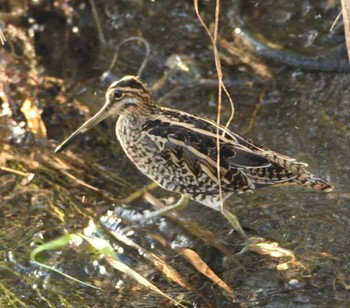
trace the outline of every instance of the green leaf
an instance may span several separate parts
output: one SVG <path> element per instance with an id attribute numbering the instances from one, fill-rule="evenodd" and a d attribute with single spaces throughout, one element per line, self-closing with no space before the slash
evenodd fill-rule
<path id="1" fill-rule="evenodd" d="M 36 261 L 36 258 L 38 254 L 44 251 L 51 250 L 56 250 L 66 246 L 69 245 L 73 238 L 77 236 L 76 234 L 68 234 L 57 239 L 43 244 L 37 247 L 31 252 L 30 257 L 32 263 L 50 270 L 55 272 L 74 281 L 92 288 L 97 289 L 101 289 L 97 287 L 88 283 L 86 283 L 71 276 L 64 273 L 63 272 L 43 263 Z"/>
<path id="2" fill-rule="evenodd" d="M 108 263 L 116 269 L 128 275 L 136 280 L 137 282 L 150 289 L 169 300 L 175 304 L 181 307 L 185 307 L 180 303 L 173 299 L 171 297 L 164 293 L 157 287 L 142 276 L 136 272 L 131 268 L 122 262 L 120 260 L 117 256 L 113 248 L 108 241 L 100 238 L 91 238 L 86 236 L 82 234 L 79 234 L 82 238 L 89 242 L 91 245 L 101 253 L 104 254 L 104 257 Z"/>
<path id="3" fill-rule="evenodd" d="M 36 261 L 36 258 L 38 254 L 44 251 L 51 250 L 56 250 L 61 248 L 67 246 L 74 237 L 75 236 L 77 236 L 74 234 L 68 234 L 52 241 L 42 244 L 37 247 L 31 252 L 30 257 L 31 261 Z"/>

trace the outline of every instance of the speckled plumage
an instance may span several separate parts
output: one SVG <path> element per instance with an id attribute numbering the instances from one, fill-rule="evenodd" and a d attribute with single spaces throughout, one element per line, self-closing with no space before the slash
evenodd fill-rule
<path id="1" fill-rule="evenodd" d="M 160 107 L 153 103 L 150 91 L 146 85 L 137 77 L 127 76 L 122 79 L 111 84 L 106 93 L 106 103 L 99 113 L 89 120 L 60 146 L 55 151 L 60 151 L 65 147 L 79 134 L 86 131 L 111 114 L 119 114 L 116 129 L 117 137 L 127 155 L 140 171 L 166 189 L 180 193 L 190 198 L 215 209 L 220 210 L 220 203 L 217 166 L 217 126 L 213 121 L 176 110 Z M 224 200 L 233 194 L 273 185 L 292 184 L 304 185 L 319 191 L 332 191 L 332 186 L 322 180 L 315 177 L 307 171 L 307 164 L 299 162 L 294 159 L 261 147 L 231 131 L 224 131 L 224 127 L 219 127 L 220 135 L 220 181 Z"/>

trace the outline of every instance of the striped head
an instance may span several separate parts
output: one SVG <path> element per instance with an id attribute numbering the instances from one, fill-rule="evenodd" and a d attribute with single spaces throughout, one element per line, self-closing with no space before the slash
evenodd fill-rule
<path id="1" fill-rule="evenodd" d="M 55 153 L 59 152 L 65 149 L 70 144 L 80 135 L 95 126 L 103 120 L 111 115 L 122 115 L 136 117 L 140 117 L 149 114 L 153 106 L 153 104 L 150 90 L 138 77 L 132 76 L 124 76 L 121 80 L 113 82 L 106 91 L 106 102 L 99 112 L 90 119 L 84 123 L 61 144 L 56 148 Z"/>
<path id="2" fill-rule="evenodd" d="M 109 87 L 106 92 L 106 104 L 109 109 L 109 114 L 126 115 L 132 115 L 132 116 L 144 114 L 153 105 L 152 100 L 151 93 L 147 85 L 141 81 L 138 77 L 134 76 L 126 76 L 121 79 L 112 83 Z"/>

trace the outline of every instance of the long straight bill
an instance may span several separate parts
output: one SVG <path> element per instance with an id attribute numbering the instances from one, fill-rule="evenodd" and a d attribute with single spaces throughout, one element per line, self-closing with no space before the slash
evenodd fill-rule
<path id="1" fill-rule="evenodd" d="M 55 148 L 55 153 L 58 153 L 62 151 L 68 147 L 78 136 L 86 132 L 98 124 L 110 115 L 109 114 L 110 109 L 108 104 L 105 104 L 97 114 L 96 114 L 90 119 L 83 124 L 81 126 L 59 145 Z"/>

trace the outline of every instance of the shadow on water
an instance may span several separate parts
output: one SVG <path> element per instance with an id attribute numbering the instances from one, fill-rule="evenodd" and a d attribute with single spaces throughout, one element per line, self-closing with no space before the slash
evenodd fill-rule
<path id="1" fill-rule="evenodd" d="M 153 87 L 154 95 L 163 105 L 214 118 L 216 113 L 217 84 L 209 41 L 195 16 L 192 2 L 95 1 L 105 43 L 100 37 L 89 2 L 65 2 L 53 7 L 46 1 L 31 2 L 9 1 L 0 8 L 3 29 L 7 40 L 6 45 L 0 47 L 0 231 L 0 306 L 19 307 L 106 307 L 171 306 L 170 302 L 115 269 L 86 243 L 72 243 L 57 250 L 44 251 L 38 255 L 38 260 L 83 281 L 98 286 L 98 290 L 78 283 L 30 262 L 30 254 L 35 247 L 66 235 L 81 232 L 93 220 L 98 228 L 94 236 L 110 241 L 123 262 L 145 277 L 165 293 L 189 307 L 284 306 L 345 306 L 349 304 L 350 273 L 348 262 L 350 252 L 349 167 L 350 93 L 343 39 L 340 26 L 330 35 L 328 30 L 340 10 L 340 6 L 330 7 L 327 1 L 301 1 L 287 3 L 282 1 L 226 1 L 222 13 L 219 44 L 226 83 L 233 94 L 236 110 L 232 128 L 247 135 L 258 143 L 308 163 L 312 172 L 332 182 L 337 188 L 330 194 L 315 193 L 302 188 L 288 187 L 259 191 L 233 197 L 227 205 L 235 211 L 248 235 L 263 237 L 294 253 L 294 257 L 248 252 L 238 258 L 235 254 L 242 248 L 242 241 L 219 214 L 194 203 L 183 211 L 142 224 L 115 217 L 125 210 L 141 212 L 152 207 L 146 200 L 156 202 L 152 195 L 164 198 L 175 197 L 159 188 L 125 205 L 128 196 L 149 183 L 132 165 L 123 153 L 114 135 L 114 119 L 106 121 L 81 138 L 64 153 L 55 156 L 53 148 L 102 105 L 107 84 L 100 78 L 109 66 L 117 45 L 130 36 L 141 36 L 151 45 L 151 55 L 142 76 Z M 126 74 L 135 74 L 144 56 L 144 48 L 138 43 L 130 43 L 121 48 L 118 60 L 110 77 L 116 79 Z M 199 6 L 206 20 L 212 21 L 212 3 Z M 182 276 L 180 283 L 163 269 L 168 265 Z M 199 264 L 207 270 L 212 270 L 220 280 L 200 274 Z M 228 119 L 230 112 L 228 103 L 223 110 L 223 117 Z M 234 291 L 234 299 L 228 295 L 225 285 Z M 241 38 L 233 30 L 240 27 Z M 27 99 L 29 111 L 23 108 Z"/>

